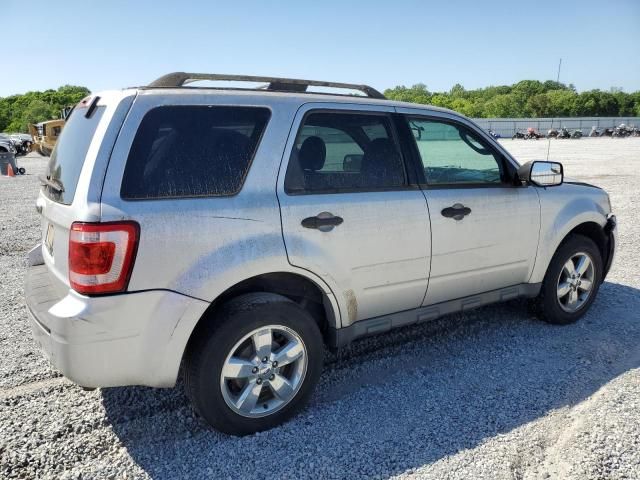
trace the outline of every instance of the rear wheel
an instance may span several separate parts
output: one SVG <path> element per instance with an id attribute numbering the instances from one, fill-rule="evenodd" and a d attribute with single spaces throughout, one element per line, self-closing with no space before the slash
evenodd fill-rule
<path id="1" fill-rule="evenodd" d="M 254 293 L 235 298 L 221 308 L 216 319 L 196 332 L 197 336 L 190 347 L 186 361 L 185 377 L 187 393 L 198 413 L 215 428 L 229 434 L 244 435 L 271 428 L 286 421 L 302 408 L 310 396 L 322 370 L 323 344 L 319 328 L 310 314 L 294 302 L 282 296 L 268 293 Z"/>
<path id="2" fill-rule="evenodd" d="M 581 235 L 572 235 L 558 248 L 551 261 L 544 279 L 539 296 L 533 300 L 532 305 L 538 316 L 545 321 L 555 324 L 567 324 L 575 322 L 584 315 L 594 300 L 601 282 L 603 268 L 603 264 L 600 252 L 595 243 L 590 239 Z"/>

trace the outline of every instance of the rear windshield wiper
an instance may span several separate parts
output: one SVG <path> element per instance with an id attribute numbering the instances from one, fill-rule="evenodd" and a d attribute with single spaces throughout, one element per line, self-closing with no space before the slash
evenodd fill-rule
<path id="1" fill-rule="evenodd" d="M 50 179 L 50 177 L 48 177 L 38 176 L 42 186 L 47 186 L 52 190 L 57 192 L 60 193 L 64 192 L 64 188 L 62 184 L 62 183 L 54 179 Z"/>

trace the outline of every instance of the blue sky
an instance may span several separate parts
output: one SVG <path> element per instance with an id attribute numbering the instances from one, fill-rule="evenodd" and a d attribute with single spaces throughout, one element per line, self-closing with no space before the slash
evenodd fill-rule
<path id="1" fill-rule="evenodd" d="M 0 0 L 0 30 L 6 45 L 0 67 L 0 96 L 57 87 L 64 84 L 84 85 L 94 91 L 145 84 L 168 71 L 186 71 L 283 76 L 363 83 L 382 89 L 401 84 L 425 83 L 430 90 L 447 90 L 457 82 L 469 88 L 513 83 L 523 79 L 555 79 L 558 58 L 564 59 L 560 81 L 575 84 L 579 91 L 597 88 L 621 87 L 626 91 L 640 90 L 640 0 L 607 0 L 415 1 L 411 0 L 359 1 L 251 1 L 220 2 L 212 1 L 37 0 Z M 48 18 L 46 13 L 49 6 L 55 6 Z"/>

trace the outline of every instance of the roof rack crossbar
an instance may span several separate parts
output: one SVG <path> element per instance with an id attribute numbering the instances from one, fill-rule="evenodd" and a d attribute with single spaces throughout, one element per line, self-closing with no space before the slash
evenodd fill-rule
<path id="1" fill-rule="evenodd" d="M 275 91 L 300 92 L 306 92 L 309 86 L 313 86 L 348 89 L 360 91 L 370 98 L 385 99 L 387 98 L 379 91 L 367 85 L 310 80 L 242 75 L 213 74 L 178 72 L 174 72 L 165 75 L 150 83 L 147 87 L 181 87 L 189 83 L 206 80 L 211 81 L 232 81 L 263 82 L 268 84 L 265 89 Z"/>

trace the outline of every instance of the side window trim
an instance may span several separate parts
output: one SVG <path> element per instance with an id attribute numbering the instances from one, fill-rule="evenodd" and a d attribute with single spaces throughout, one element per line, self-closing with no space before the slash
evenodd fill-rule
<path id="1" fill-rule="evenodd" d="M 503 188 L 518 187 L 515 183 L 506 182 L 494 183 L 457 183 L 437 184 L 429 183 L 422 168 L 422 159 L 417 144 L 417 142 L 410 130 L 409 123 L 410 119 L 417 119 L 448 124 L 468 130 L 478 138 L 484 147 L 488 149 L 495 156 L 499 159 L 498 163 L 502 173 L 504 170 L 510 177 L 515 173 L 515 169 L 502 152 L 496 149 L 495 146 L 486 141 L 483 135 L 471 126 L 452 118 L 426 114 L 427 113 L 401 113 L 410 134 L 406 140 L 410 140 L 410 145 L 415 160 L 414 163 L 415 168 L 419 171 L 418 175 L 420 179 L 419 187 L 424 190 L 449 189 L 490 188 Z"/>
<path id="2" fill-rule="evenodd" d="M 420 189 L 419 182 L 413 182 L 414 176 L 407 164 L 409 160 L 406 156 L 405 140 L 398 130 L 397 120 L 398 114 L 391 110 L 358 109 L 333 107 L 329 108 L 324 108 L 317 106 L 306 110 L 297 125 L 293 124 L 290 134 L 293 134 L 293 141 L 288 152 L 285 152 L 286 166 L 284 170 L 283 185 L 282 183 L 284 193 L 288 196 L 313 195 L 321 195 L 347 193 L 358 193 L 415 190 Z M 391 132 L 391 138 L 398 149 L 405 179 L 405 185 L 389 187 L 373 187 L 353 188 L 351 187 L 309 191 L 291 191 L 287 189 L 287 174 L 296 144 L 297 138 L 301 131 L 305 126 L 305 122 L 310 115 L 319 113 L 326 114 L 369 115 L 383 117 L 387 119 L 389 123 Z"/>
<path id="3" fill-rule="evenodd" d="M 407 119 L 407 115 L 396 113 L 392 115 L 394 120 L 394 126 L 398 135 L 400 144 L 409 181 L 409 185 L 413 185 L 419 188 L 426 183 L 422 162 L 418 149 Z"/>

